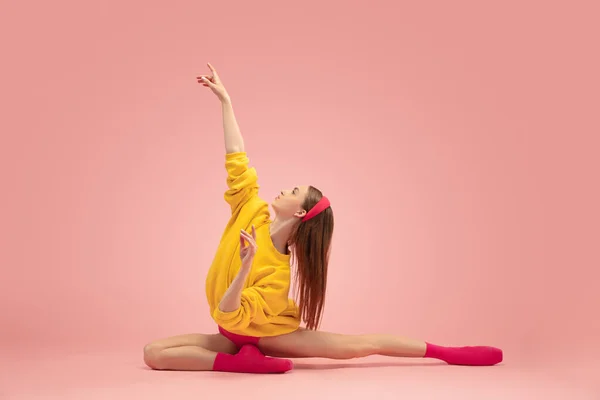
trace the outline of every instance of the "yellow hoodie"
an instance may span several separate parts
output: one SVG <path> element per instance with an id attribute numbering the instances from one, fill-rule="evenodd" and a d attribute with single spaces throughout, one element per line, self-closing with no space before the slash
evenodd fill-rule
<path id="1" fill-rule="evenodd" d="M 290 288 L 290 255 L 282 254 L 275 248 L 270 236 L 270 214 L 267 203 L 258 196 L 259 185 L 255 168 L 249 168 L 249 160 L 245 152 L 227 153 L 225 165 L 228 174 L 227 181 L 228 189 L 223 196 L 231 208 L 232 214 L 223 234 L 206 280 L 206 293 L 212 317 L 218 325 L 230 332 L 241 335 L 260 337 L 281 335 L 297 330 L 300 322 L 298 308 L 294 301 L 288 297 Z M 219 304 L 226 291 L 238 273 L 241 263 L 240 254 L 240 229 L 251 232 L 251 225 L 255 225 L 258 250 L 255 255 L 252 267 L 242 292 L 240 309 L 232 312 L 223 312 L 219 310 Z"/>

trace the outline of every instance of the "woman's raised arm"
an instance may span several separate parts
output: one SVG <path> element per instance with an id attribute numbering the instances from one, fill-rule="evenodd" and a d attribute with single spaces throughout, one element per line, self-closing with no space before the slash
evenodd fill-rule
<path id="1" fill-rule="evenodd" d="M 230 97 L 225 88 L 215 68 L 209 63 L 207 64 L 213 75 L 211 76 L 202 75 L 197 78 L 199 83 L 202 83 L 204 87 L 209 87 L 222 103 L 222 111 L 224 138 L 226 154 L 241 152 L 245 151 L 243 138 L 234 113 Z"/>

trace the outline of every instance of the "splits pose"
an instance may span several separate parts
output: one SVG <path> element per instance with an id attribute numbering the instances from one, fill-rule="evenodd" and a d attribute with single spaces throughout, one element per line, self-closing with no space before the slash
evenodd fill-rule
<path id="1" fill-rule="evenodd" d="M 380 334 L 346 335 L 319 331 L 326 290 L 329 253 L 334 226 L 333 212 L 329 199 L 313 186 L 299 186 L 281 191 L 271 204 L 275 214 L 272 220 L 267 202 L 260 197 L 256 169 L 250 166 L 243 139 L 234 114 L 230 97 L 214 67 L 207 64 L 212 74 L 197 77 L 198 82 L 212 91 L 221 101 L 226 155 L 227 189 L 223 197 L 231 208 L 231 216 L 226 226 L 206 280 L 206 294 L 213 320 L 219 333 L 180 335 L 151 342 L 144 347 L 144 361 L 150 368 L 164 370 L 206 370 L 254 373 L 281 373 L 293 369 L 293 362 L 287 358 L 316 357 L 335 359 L 349 359 L 374 355 L 398 357 L 433 358 L 457 365 L 495 365 L 502 361 L 503 355 L 500 349 L 487 346 L 447 347 L 401 336 Z M 292 264 L 296 272 L 297 301 L 290 298 Z"/>

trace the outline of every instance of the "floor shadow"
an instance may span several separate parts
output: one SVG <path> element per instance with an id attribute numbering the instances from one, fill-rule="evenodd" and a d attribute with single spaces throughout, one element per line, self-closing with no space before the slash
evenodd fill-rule
<path id="1" fill-rule="evenodd" d="M 370 368 L 393 367 L 434 367 L 447 366 L 446 362 L 434 363 L 404 362 L 342 362 L 314 363 L 294 360 L 294 369 L 305 369 L 324 370 L 333 369 L 356 368 Z"/>
<path id="2" fill-rule="evenodd" d="M 328 370 L 350 368 L 371 368 L 394 367 L 432 367 L 449 366 L 444 362 L 434 363 L 404 362 L 346 362 L 342 361 L 336 362 L 325 362 L 327 363 L 319 362 L 301 361 L 298 359 L 292 359 L 294 365 L 294 369 L 317 370 Z M 145 365 L 139 365 L 137 368 L 141 370 L 153 371 L 154 370 Z M 159 372 L 176 372 L 178 371 L 162 370 Z"/>
<path id="3" fill-rule="evenodd" d="M 294 363 L 294 369 L 299 370 L 330 370 L 352 368 L 374 368 L 397 367 L 466 367 L 464 366 L 460 366 L 450 365 L 444 362 L 423 363 L 417 362 L 346 362 L 342 361 L 338 362 L 316 363 L 312 363 L 309 361 L 298 361 L 298 359 L 292 359 Z M 143 365 L 137 367 L 137 369 L 149 371 L 154 371 L 147 366 Z M 158 372 L 181 372 L 174 370 L 161 370 Z M 498 364 L 493 367 L 503 367 L 503 364 Z M 186 371 L 190 373 L 195 371 Z"/>

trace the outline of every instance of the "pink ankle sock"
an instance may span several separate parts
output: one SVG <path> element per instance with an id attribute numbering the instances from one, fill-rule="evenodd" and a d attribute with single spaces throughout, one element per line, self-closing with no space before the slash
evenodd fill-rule
<path id="1" fill-rule="evenodd" d="M 290 360 L 277 358 L 267 357 L 254 345 L 248 344 L 241 347 L 240 351 L 236 355 L 218 353 L 213 366 L 213 371 L 248 373 L 283 373 L 293 369 L 293 364 Z"/>
<path id="2" fill-rule="evenodd" d="M 503 360 L 503 353 L 501 349 L 487 346 L 450 347 L 439 346 L 425 342 L 427 346 L 426 351 L 425 358 L 433 358 L 442 360 L 450 364 L 457 365 L 488 366 L 498 364 Z"/>

